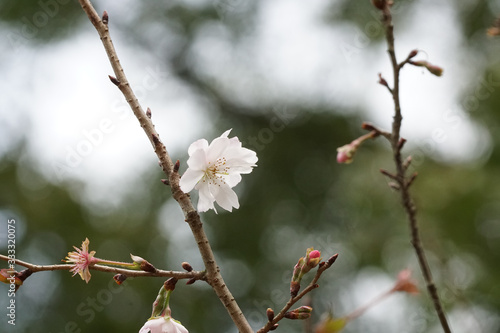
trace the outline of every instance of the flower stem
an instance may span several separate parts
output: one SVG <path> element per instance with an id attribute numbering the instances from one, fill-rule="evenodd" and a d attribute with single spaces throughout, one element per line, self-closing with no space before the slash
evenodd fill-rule
<path id="1" fill-rule="evenodd" d="M 360 316 L 370 308 L 374 306 L 382 301 L 392 294 L 395 290 L 391 289 L 378 296 L 366 304 L 356 309 L 352 312 L 346 316 L 344 317 L 346 321 L 351 321 L 359 317 Z"/>
<path id="2" fill-rule="evenodd" d="M 107 260 L 98 258 L 94 258 L 96 259 L 98 264 L 110 265 L 115 266 L 136 270 L 140 270 L 140 266 L 138 264 L 134 263 L 130 263 L 115 261 Z"/>

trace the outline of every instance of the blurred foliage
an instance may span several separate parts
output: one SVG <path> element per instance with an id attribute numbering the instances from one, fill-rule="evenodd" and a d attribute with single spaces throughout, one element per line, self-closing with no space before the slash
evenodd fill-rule
<path id="1" fill-rule="evenodd" d="M 392 276 L 407 265 L 417 268 L 409 240 L 407 224 L 396 193 L 390 190 L 378 169 L 391 169 L 390 151 L 382 140 L 365 144 L 349 167 L 336 164 L 336 148 L 361 135 L 362 110 L 342 110 L 315 103 L 302 104 L 287 102 L 273 108 L 244 105 L 187 64 L 191 47 L 197 33 L 210 22 L 219 22 L 230 28 L 235 44 L 251 30 L 260 2 L 245 6 L 239 1 L 220 1 L 192 5 L 181 2 L 145 3 L 137 7 L 130 21 L 116 23 L 128 36 L 129 42 L 155 53 L 172 67 L 177 78 L 216 106 L 220 121 L 216 126 L 220 132 L 228 128 L 259 155 L 258 168 L 239 185 L 241 208 L 231 213 L 204 213 L 203 220 L 227 283 L 255 328 L 263 325 L 267 306 L 278 310 L 286 302 L 291 269 L 307 247 L 313 246 L 327 257 L 338 251 L 340 260 L 322 278 L 320 291 L 311 294 L 315 309 L 312 321 L 319 322 L 321 313 L 331 311 L 342 316 L 358 306 L 345 300 L 359 274 L 370 268 Z M 195 260 L 194 241 L 186 241 L 182 247 L 175 239 L 187 229 L 179 212 L 170 213 L 170 190 L 159 181 L 163 176 L 155 165 L 130 185 L 148 188 L 148 196 L 131 192 L 121 208 L 98 211 L 85 206 L 74 193 L 80 184 L 69 183 L 52 184 L 32 168 L 21 143 L 2 158 L 0 164 L 0 217 L 17 219 L 17 257 L 38 264 L 56 264 L 87 237 L 97 257 L 128 262 L 130 253 L 144 257 L 160 268 L 180 270 L 181 261 Z M 487 126 L 495 144 L 489 158 L 478 164 L 446 165 L 424 156 L 415 167 L 420 173 L 414 188 L 423 238 L 446 308 L 451 312 L 478 307 L 500 314 L 500 220 L 500 130 L 500 95 L 495 91 L 471 116 Z M 89 286 L 66 271 L 37 273 L 29 278 L 17 294 L 17 324 L 14 328 L 0 322 L 1 332 L 136 332 L 150 315 L 151 305 L 163 281 L 159 279 L 129 279 L 121 287 L 114 284 L 111 275 L 93 271 Z M 22 32 L 23 27 L 50 15 L 40 3 L 57 5 L 58 15 L 51 17 L 29 42 L 49 44 L 69 35 L 85 18 L 75 1 L 23 1 L 2 1 L 0 5 L 0 19 Z M 191 286 L 178 285 L 171 302 L 174 316 L 193 332 L 234 332 L 233 325 L 219 301 L 207 286 L 199 282 Z M 462 1 L 462 6 L 472 10 L 462 12 L 463 34 L 473 44 L 478 42 L 473 37 L 485 31 L 494 16 L 487 1 Z M 374 13 L 368 2 L 342 1 L 323 17 L 334 25 L 343 20 L 363 27 Z M 437 322 L 424 292 L 411 309 L 422 311 L 421 317 L 400 324 L 411 332 L 428 332 Z M 147 34 L 153 24 L 160 34 L 175 35 L 176 47 L 164 46 Z M 362 321 L 350 323 L 344 332 L 379 332 Z M 491 61 L 484 70 L 484 77 L 500 77 L 500 62 Z M 301 322 L 281 322 L 281 332 L 302 332 Z M 411 7 L 399 13 L 397 20 L 402 23 L 411 12 Z M 1 296 L 0 305 L 5 310 L 6 297 Z M 401 1 L 401 6 L 414 2 Z M 165 216 L 176 218 L 166 221 Z"/>

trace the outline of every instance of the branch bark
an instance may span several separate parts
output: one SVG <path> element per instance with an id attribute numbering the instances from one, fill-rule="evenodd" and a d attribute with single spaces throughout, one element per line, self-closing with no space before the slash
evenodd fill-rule
<path id="1" fill-rule="evenodd" d="M 399 186 L 399 191 L 403 207 L 406 213 L 409 224 L 411 236 L 411 243 L 414 247 L 421 271 L 426 282 L 428 292 L 431 297 L 437 315 L 439 319 L 444 332 L 452 333 L 449 325 L 438 294 L 437 288 L 433 280 L 431 272 L 420 237 L 416 212 L 416 208 L 410 193 L 410 187 L 415 177 L 407 177 L 406 174 L 407 167 L 402 159 L 401 150 L 405 141 L 400 138 L 400 130 L 403 117 L 401 111 L 399 91 L 399 85 L 400 69 L 409 61 L 410 56 L 402 62 L 398 63 L 395 52 L 392 16 L 388 4 L 382 9 L 383 17 L 382 21 L 385 27 L 386 39 L 388 47 L 387 51 L 389 55 L 393 70 L 394 87 L 390 90 L 394 101 L 395 111 L 393 119 L 391 138 L 390 139 L 396 171 L 395 179 Z"/>
<path id="2" fill-rule="evenodd" d="M 150 141 L 170 184 L 173 197 L 178 202 L 191 229 L 205 265 L 207 282 L 211 285 L 216 294 L 221 301 L 240 332 L 249 333 L 253 331 L 234 298 L 227 287 L 221 275 L 199 215 L 192 203 L 189 196 L 181 190 L 179 184 L 178 163 L 173 163 L 152 122 L 139 103 L 126 77 L 110 37 L 108 26 L 108 15 L 105 11 L 102 19 L 95 10 L 89 0 L 79 0 L 80 4 L 97 31 L 107 54 L 116 78 L 111 78 L 112 82 L 120 89 Z"/>

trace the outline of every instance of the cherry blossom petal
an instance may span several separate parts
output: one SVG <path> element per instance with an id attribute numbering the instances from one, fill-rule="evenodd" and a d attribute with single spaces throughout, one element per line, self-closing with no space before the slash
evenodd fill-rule
<path id="1" fill-rule="evenodd" d="M 194 151 L 199 150 L 205 150 L 208 148 L 208 144 L 207 140 L 203 139 L 201 139 L 192 143 L 188 149 L 188 154 L 191 156 Z"/>
<path id="2" fill-rule="evenodd" d="M 189 333 L 187 329 L 179 322 L 175 320 L 170 317 L 160 317 L 160 318 L 148 320 L 143 326 L 138 333 Z"/>
<path id="3" fill-rule="evenodd" d="M 239 208 L 239 205 L 238 198 L 235 192 L 228 186 L 221 186 L 219 189 L 218 193 L 214 196 L 217 203 L 218 204 L 223 208 L 228 211 L 231 212 L 233 207 L 237 209 Z"/>
<path id="4" fill-rule="evenodd" d="M 188 169 L 184 174 L 180 180 L 179 184 L 181 188 L 182 191 L 186 193 L 190 192 L 195 186 L 203 177 L 204 173 L 202 170 L 198 170 Z"/>

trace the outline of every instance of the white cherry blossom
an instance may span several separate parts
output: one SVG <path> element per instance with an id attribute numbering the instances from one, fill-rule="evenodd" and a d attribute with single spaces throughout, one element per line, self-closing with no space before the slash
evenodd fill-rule
<path id="1" fill-rule="evenodd" d="M 187 162 L 188 166 L 187 170 L 181 178 L 180 183 L 181 190 L 185 192 L 190 192 L 193 188 L 199 191 L 199 199 L 197 207 L 198 211 L 203 212 L 213 209 L 215 210 L 214 202 L 226 210 L 231 212 L 233 208 L 239 208 L 238 198 L 236 193 L 231 189 L 241 181 L 241 174 L 249 174 L 255 166 L 258 159 L 255 152 L 247 148 L 243 148 L 241 143 L 237 137 L 227 138 L 231 130 L 228 130 L 209 144 L 207 140 L 203 139 L 198 140 L 191 144 L 188 151 L 190 157 Z"/>

